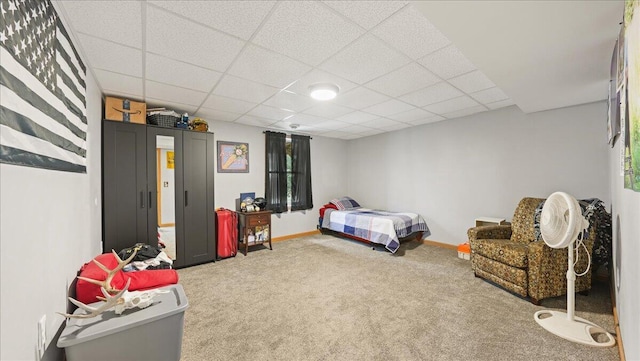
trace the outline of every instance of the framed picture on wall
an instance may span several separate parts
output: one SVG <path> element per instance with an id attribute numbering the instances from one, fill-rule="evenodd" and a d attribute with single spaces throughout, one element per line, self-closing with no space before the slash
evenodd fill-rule
<path id="1" fill-rule="evenodd" d="M 217 149 L 218 153 L 217 168 L 218 173 L 249 173 L 249 144 L 247 143 L 224 141 L 217 141 Z"/>

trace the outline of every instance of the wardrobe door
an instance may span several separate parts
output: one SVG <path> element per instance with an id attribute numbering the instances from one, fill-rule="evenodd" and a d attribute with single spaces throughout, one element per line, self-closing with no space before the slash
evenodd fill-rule
<path id="1" fill-rule="evenodd" d="M 183 187 L 182 178 L 183 171 L 182 152 L 182 131 L 176 129 L 155 127 L 147 127 L 147 176 L 149 192 L 148 223 L 149 243 L 155 245 L 160 241 L 165 246 L 164 251 L 174 262 L 174 267 L 180 267 L 184 265 L 183 225 L 182 191 Z"/>
<path id="2" fill-rule="evenodd" d="M 146 125 L 107 121 L 103 121 L 103 217 L 103 252 L 109 252 L 113 249 L 117 252 L 138 242 L 147 242 L 147 206 L 146 153 Z"/>
<path id="3" fill-rule="evenodd" d="M 184 246 L 185 266 L 214 260 L 216 255 L 215 232 L 214 189 L 214 166 L 215 148 L 212 133 L 184 131 L 183 136 L 184 188 L 183 192 L 184 200 Z"/>

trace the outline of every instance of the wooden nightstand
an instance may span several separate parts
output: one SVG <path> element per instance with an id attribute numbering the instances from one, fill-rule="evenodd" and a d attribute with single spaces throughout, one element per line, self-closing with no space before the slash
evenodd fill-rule
<path id="1" fill-rule="evenodd" d="M 268 242 L 270 251 L 272 250 L 271 239 L 271 211 L 261 211 L 257 212 L 237 212 L 239 220 L 239 240 L 244 247 L 244 254 L 246 257 L 249 246 L 261 244 Z"/>

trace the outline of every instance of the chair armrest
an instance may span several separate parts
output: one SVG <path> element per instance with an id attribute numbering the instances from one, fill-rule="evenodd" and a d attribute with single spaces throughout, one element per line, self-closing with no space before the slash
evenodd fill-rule
<path id="1" fill-rule="evenodd" d="M 490 225 L 488 226 L 481 226 L 475 227 L 468 229 L 467 233 L 469 241 L 480 239 L 510 239 L 512 231 L 510 225 Z"/>

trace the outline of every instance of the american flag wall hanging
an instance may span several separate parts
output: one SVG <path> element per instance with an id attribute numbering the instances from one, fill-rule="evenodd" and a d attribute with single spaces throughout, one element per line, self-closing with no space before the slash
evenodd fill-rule
<path id="1" fill-rule="evenodd" d="M 86 107 L 86 69 L 53 7 L 49 0 L 0 0 L 0 162 L 17 165 L 81 173 L 86 173 L 86 136 L 87 130 Z"/>

